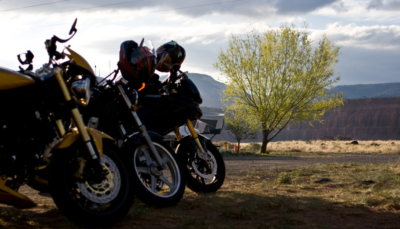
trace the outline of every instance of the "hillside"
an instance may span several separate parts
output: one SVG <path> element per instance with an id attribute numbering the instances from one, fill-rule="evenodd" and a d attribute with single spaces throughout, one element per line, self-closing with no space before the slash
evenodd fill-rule
<path id="1" fill-rule="evenodd" d="M 344 95 L 346 99 L 372 98 L 381 98 L 396 97 L 400 97 L 400 83 L 386 83 L 384 84 L 368 84 L 346 85 L 339 85 L 332 89 L 332 91 L 337 92 L 343 92 Z"/>

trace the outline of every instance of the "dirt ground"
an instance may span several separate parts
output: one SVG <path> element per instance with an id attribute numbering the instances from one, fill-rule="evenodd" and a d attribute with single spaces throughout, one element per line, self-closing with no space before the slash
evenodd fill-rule
<path id="1" fill-rule="evenodd" d="M 341 163 L 354 164 L 390 164 L 399 162 L 399 155 L 375 155 L 343 154 L 339 156 L 334 154 L 327 157 L 281 157 L 265 156 L 225 157 L 227 174 L 225 183 L 217 193 L 211 194 L 197 194 L 187 189 L 183 198 L 175 207 L 156 209 L 145 206 L 137 200 L 128 215 L 113 228 L 361 228 L 400 228 L 400 206 L 386 209 L 376 209 L 362 205 L 347 205 L 343 203 L 335 203 L 318 197 L 318 193 L 327 191 L 327 186 L 313 186 L 310 190 L 310 195 L 306 197 L 295 197 L 290 194 L 298 191 L 288 187 L 282 191 L 274 186 L 264 185 L 258 186 L 268 178 L 268 174 L 272 171 L 276 172 L 287 171 L 298 167 L 319 164 Z M 20 210 L 0 204 L 0 229 L 11 228 L 79 228 L 64 217 L 55 206 L 49 194 L 43 193 L 33 190 L 27 186 L 22 186 L 20 192 L 38 203 L 37 207 L 26 210 Z M 249 171 L 258 172 L 253 176 L 249 176 Z M 257 187 L 257 192 L 252 192 L 252 186 Z"/>

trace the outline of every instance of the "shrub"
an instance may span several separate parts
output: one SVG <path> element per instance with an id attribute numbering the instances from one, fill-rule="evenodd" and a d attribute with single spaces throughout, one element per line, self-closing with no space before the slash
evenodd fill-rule
<path id="1" fill-rule="evenodd" d="M 251 143 L 250 142 L 246 148 L 249 150 L 254 151 L 259 151 L 261 148 L 261 144 L 256 143 L 252 142 Z"/>
<path id="2" fill-rule="evenodd" d="M 277 180 L 279 184 L 290 184 L 291 182 L 291 176 L 285 172 L 281 172 L 279 175 L 278 179 Z"/>

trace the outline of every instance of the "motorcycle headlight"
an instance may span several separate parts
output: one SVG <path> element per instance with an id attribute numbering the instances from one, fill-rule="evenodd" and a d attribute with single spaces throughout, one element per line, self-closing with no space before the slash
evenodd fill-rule
<path id="1" fill-rule="evenodd" d="M 90 95 L 90 79 L 88 78 L 82 80 L 78 80 L 72 83 L 72 93 L 75 95 L 77 102 L 84 106 L 85 106 L 89 103 Z"/>

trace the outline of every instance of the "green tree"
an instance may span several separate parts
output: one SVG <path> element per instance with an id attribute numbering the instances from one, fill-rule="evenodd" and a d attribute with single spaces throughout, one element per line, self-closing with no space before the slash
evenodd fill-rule
<path id="1" fill-rule="evenodd" d="M 306 28 L 300 29 L 284 24 L 278 29 L 270 29 L 262 33 L 254 30 L 243 36 L 231 36 L 228 48 L 220 51 L 217 61 L 214 65 L 227 79 L 222 101 L 230 107 L 235 106 L 247 111 L 246 122 L 251 123 L 261 123 L 261 129 L 263 136 L 261 151 L 264 154 L 267 150 L 267 144 L 281 132 L 289 123 L 296 124 L 305 121 L 311 123 L 315 121 L 322 121 L 323 114 L 327 110 L 343 104 L 343 94 L 327 93 L 340 78 L 336 68 L 340 47 L 334 45 L 326 36 L 322 36 L 315 48 L 312 48 L 312 42 Z"/>
<path id="2" fill-rule="evenodd" d="M 238 153 L 240 153 L 240 142 L 243 140 L 248 139 L 252 139 L 256 138 L 259 132 L 259 126 L 255 125 L 254 126 L 254 122 L 250 122 L 250 123 L 246 121 L 246 113 L 245 111 L 240 109 L 240 107 L 231 106 L 225 109 L 224 110 L 225 116 L 224 118 L 226 125 L 225 129 L 229 132 L 227 133 L 236 140 L 238 144 Z"/>

